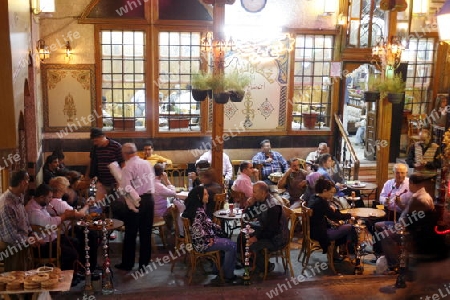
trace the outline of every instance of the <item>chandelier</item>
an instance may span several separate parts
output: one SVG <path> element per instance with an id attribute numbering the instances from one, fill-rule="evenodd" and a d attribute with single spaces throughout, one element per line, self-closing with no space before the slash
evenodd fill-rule
<path id="1" fill-rule="evenodd" d="M 234 41 L 231 36 L 228 41 L 224 40 L 215 40 L 212 32 L 207 32 L 203 38 L 201 40 L 201 50 L 206 52 L 210 52 L 214 50 L 216 48 L 222 53 L 224 52 L 233 51 L 233 47 L 235 47 L 235 45 Z"/>
<path id="2" fill-rule="evenodd" d="M 401 58 L 403 47 L 398 38 L 393 36 L 390 42 L 386 44 L 384 37 L 381 37 L 378 41 L 377 45 L 372 49 L 372 56 L 374 59 L 376 66 L 383 71 L 388 70 L 393 70 L 397 69 L 401 62 Z"/>

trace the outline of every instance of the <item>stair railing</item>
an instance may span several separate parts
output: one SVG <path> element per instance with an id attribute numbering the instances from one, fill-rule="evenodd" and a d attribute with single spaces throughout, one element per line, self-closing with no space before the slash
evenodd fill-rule
<path id="1" fill-rule="evenodd" d="M 339 147 L 336 147 L 335 152 L 336 156 L 342 165 L 342 170 L 344 171 L 344 175 L 347 180 L 350 180 L 353 174 L 353 180 L 357 180 L 359 176 L 360 162 L 352 145 L 349 139 L 346 131 L 339 116 L 336 114 L 334 114 L 335 121 L 338 127 L 339 133 L 336 137 L 336 145 Z M 352 171 L 352 165 L 353 167 L 353 172 Z"/>

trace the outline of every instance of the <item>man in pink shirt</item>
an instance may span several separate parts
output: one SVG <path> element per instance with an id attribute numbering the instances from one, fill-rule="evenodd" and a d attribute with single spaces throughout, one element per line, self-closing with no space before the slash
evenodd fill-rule
<path id="1" fill-rule="evenodd" d="M 250 177 L 254 175 L 255 172 L 257 172 L 257 169 L 253 168 L 253 163 L 250 161 L 243 161 L 240 165 L 240 173 L 237 177 L 232 186 L 232 190 L 236 191 L 237 192 L 243 192 L 247 198 L 251 197 L 253 194 L 253 185 Z"/>

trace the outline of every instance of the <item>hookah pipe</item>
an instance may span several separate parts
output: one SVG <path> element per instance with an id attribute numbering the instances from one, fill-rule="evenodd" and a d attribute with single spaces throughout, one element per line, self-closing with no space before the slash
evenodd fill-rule
<path id="1" fill-rule="evenodd" d="M 403 192 L 397 195 L 396 195 L 395 199 L 396 198 L 395 203 L 397 206 L 397 200 L 400 200 L 400 196 L 408 192 L 408 191 L 406 188 Z M 394 223 L 396 223 L 396 217 L 397 211 L 395 207 L 394 208 Z"/>

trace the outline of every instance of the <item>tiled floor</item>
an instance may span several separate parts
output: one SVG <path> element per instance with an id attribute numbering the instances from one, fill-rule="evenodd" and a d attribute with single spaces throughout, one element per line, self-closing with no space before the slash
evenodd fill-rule
<path id="1" fill-rule="evenodd" d="M 432 295 L 441 289 L 445 293 L 445 284 L 449 285 L 448 290 L 450 291 L 450 261 L 424 265 L 418 270 L 426 270 L 417 272 L 418 280 L 414 283 L 407 282 L 407 289 L 398 289 L 394 287 L 396 276 L 374 275 L 376 267 L 369 261 L 375 257 L 371 254 L 364 257 L 364 275 L 353 275 L 354 267 L 349 260 L 334 264 L 339 275 L 333 275 L 326 265 L 326 256 L 319 252 L 315 252 L 311 257 L 309 265 L 303 277 L 301 275 L 301 265 L 297 260 L 300 245 L 296 242 L 292 244 L 291 258 L 298 281 L 292 280 L 291 276 L 284 274 L 281 262 L 277 263 L 274 272 L 270 273 L 266 281 L 253 277 L 251 286 L 244 286 L 239 284 L 216 287 L 209 286 L 209 281 L 215 276 L 206 274 L 199 267 L 196 273 L 192 285 L 188 286 L 186 274 L 187 268 L 182 259 L 177 262 L 173 273 L 170 272 L 171 262 L 177 254 L 169 249 L 163 249 L 162 245 L 158 244 L 158 253 L 153 255 L 154 266 L 150 272 L 140 275 L 136 273 L 137 264 L 133 272 L 121 271 L 113 268 L 114 276 L 113 280 L 115 291 L 113 295 L 102 295 L 99 291 L 90 297 L 83 296 L 84 281 L 66 293 L 55 295 L 54 299 L 171 299 L 270 299 L 277 297 L 281 299 L 419 299 L 424 295 Z M 119 236 L 117 240 L 110 242 L 112 265 L 120 262 L 120 251 L 121 245 Z M 241 275 L 244 270 L 235 270 L 236 275 Z"/>

